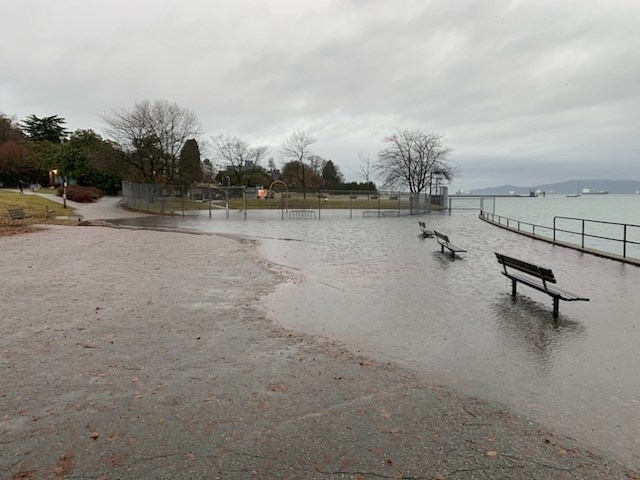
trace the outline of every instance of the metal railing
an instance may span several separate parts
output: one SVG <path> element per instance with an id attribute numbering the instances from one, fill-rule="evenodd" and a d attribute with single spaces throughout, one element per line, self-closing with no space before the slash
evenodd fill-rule
<path id="1" fill-rule="evenodd" d="M 540 230 L 546 230 L 550 232 L 553 238 L 555 242 L 555 233 L 553 232 L 554 228 L 542 225 L 535 224 L 503 216 L 498 215 L 484 211 L 481 211 L 480 215 L 484 218 L 499 225 L 503 225 L 511 229 L 515 229 L 519 232 L 531 233 L 534 236 L 536 236 L 536 227 L 539 233 Z M 523 227 L 531 227 L 530 231 Z"/>
<path id="2" fill-rule="evenodd" d="M 573 217 L 558 216 L 554 216 L 552 227 L 535 224 L 487 212 L 481 211 L 480 213 L 481 217 L 494 223 L 520 232 L 543 237 L 550 239 L 555 243 L 559 243 L 558 233 L 580 236 L 580 249 L 593 248 L 586 246 L 585 239 L 591 239 L 602 240 L 622 245 L 622 257 L 627 259 L 628 245 L 640 246 L 640 241 L 631 240 L 629 237 L 629 231 L 634 228 L 638 230 L 637 238 L 640 238 L 640 225 L 596 220 Z M 622 235 L 619 237 L 613 237 L 598 233 L 588 233 L 586 227 L 590 225 L 601 225 L 622 227 Z M 558 225 L 559 221 L 567 220 L 580 222 L 581 230 L 571 230 L 566 228 L 562 228 Z M 573 243 L 576 247 L 579 245 L 572 242 L 564 242 L 567 243 Z M 547 233 L 547 235 L 541 234 L 541 231 Z"/>
<path id="3" fill-rule="evenodd" d="M 640 242 L 633 241 L 628 239 L 628 233 L 629 227 L 640 229 L 640 225 L 605 221 L 596 220 L 573 217 L 559 216 L 554 216 L 553 223 L 553 238 L 556 242 L 556 232 L 560 232 L 574 234 L 579 234 L 581 238 L 581 248 L 585 249 L 585 238 L 590 238 L 618 242 L 622 243 L 622 257 L 627 258 L 627 245 L 640 245 Z M 586 233 L 586 224 L 601 225 L 614 225 L 618 227 L 622 227 L 622 238 L 608 237 L 596 234 Z M 565 220 L 578 221 L 581 225 L 581 231 L 579 232 L 572 231 L 561 229 L 557 227 L 557 220 Z"/>

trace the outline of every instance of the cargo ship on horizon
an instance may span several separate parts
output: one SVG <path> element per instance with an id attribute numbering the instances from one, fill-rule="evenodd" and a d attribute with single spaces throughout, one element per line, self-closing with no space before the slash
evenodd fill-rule
<path id="1" fill-rule="evenodd" d="M 602 194 L 609 194 L 609 191 L 603 190 L 592 191 L 588 188 L 583 188 L 581 192 L 581 193 L 585 195 Z"/>

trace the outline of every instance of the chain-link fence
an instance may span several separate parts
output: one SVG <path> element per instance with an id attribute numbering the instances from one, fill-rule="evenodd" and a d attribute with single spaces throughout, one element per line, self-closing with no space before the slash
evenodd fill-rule
<path id="1" fill-rule="evenodd" d="M 321 189 L 291 190 L 281 185 L 275 185 L 273 189 L 254 187 L 210 185 L 200 185 L 188 187 L 168 186 L 123 182 L 122 200 L 125 206 L 134 210 L 166 214 L 184 214 L 208 209 L 210 217 L 212 211 L 224 210 L 228 216 L 230 211 L 243 211 L 246 218 L 252 210 L 271 210 L 279 218 L 321 218 L 325 211 L 340 211 L 349 216 L 378 217 L 412 215 L 448 208 L 447 187 L 439 187 L 436 192 L 415 194 L 395 191 L 331 190 Z"/>

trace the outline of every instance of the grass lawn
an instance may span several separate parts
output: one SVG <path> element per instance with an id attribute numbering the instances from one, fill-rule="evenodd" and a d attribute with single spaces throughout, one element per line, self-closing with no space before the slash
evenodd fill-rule
<path id="1" fill-rule="evenodd" d="M 74 215 L 74 210 L 71 208 L 64 209 L 60 204 L 37 195 L 26 194 L 22 194 L 12 191 L 0 189 L 0 236 L 5 236 L 26 233 L 37 230 L 36 224 L 46 224 L 77 225 L 77 221 L 71 220 L 61 220 L 54 218 L 58 216 Z M 9 214 L 8 209 L 21 208 L 24 212 L 25 218 L 21 220 L 12 220 Z"/>

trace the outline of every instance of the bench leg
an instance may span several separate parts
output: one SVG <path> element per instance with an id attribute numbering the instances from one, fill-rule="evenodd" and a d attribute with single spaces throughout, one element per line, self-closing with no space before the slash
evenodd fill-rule
<path id="1" fill-rule="evenodd" d="M 554 297 L 553 300 L 553 318 L 556 319 L 558 318 L 559 310 L 559 299 L 558 297 Z"/>
<path id="2" fill-rule="evenodd" d="M 512 280 L 512 296 L 515 297 L 516 295 L 516 288 L 517 282 L 514 280 Z"/>
<path id="3" fill-rule="evenodd" d="M 441 245 L 441 253 L 444 253 L 444 247 L 445 246 Z"/>

